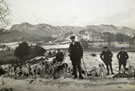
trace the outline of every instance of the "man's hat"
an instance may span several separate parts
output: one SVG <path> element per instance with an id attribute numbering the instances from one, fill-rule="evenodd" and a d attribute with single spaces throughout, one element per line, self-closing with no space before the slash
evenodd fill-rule
<path id="1" fill-rule="evenodd" d="M 75 39 L 75 36 L 71 36 L 70 39 Z"/>

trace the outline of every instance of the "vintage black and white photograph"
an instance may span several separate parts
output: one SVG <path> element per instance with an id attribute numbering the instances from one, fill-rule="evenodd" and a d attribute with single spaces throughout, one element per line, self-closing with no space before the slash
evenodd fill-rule
<path id="1" fill-rule="evenodd" d="M 135 0 L 0 0 L 0 91 L 135 91 Z"/>

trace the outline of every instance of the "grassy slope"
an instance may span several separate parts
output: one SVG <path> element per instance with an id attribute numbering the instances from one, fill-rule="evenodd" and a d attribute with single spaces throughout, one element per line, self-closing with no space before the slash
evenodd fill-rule
<path id="1" fill-rule="evenodd" d="M 11 64 L 17 62 L 18 59 L 14 56 L 13 51 L 8 51 L 2 52 L 4 51 L 0 51 L 0 64 Z"/>

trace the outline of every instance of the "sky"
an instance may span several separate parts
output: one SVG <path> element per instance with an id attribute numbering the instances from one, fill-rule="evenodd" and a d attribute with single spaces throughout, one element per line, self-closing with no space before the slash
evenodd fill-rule
<path id="1" fill-rule="evenodd" d="M 7 0 L 10 10 L 10 15 L 11 25 L 14 24 L 19 24 L 23 22 L 28 22 L 32 24 L 44 23 L 49 24 L 56 26 L 70 25 L 71 26 L 85 26 L 90 25 L 107 24 L 111 24 L 119 26 L 126 26 L 135 28 L 135 0 Z"/>

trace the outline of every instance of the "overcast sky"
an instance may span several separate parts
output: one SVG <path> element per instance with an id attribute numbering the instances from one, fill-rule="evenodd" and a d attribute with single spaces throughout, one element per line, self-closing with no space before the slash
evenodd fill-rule
<path id="1" fill-rule="evenodd" d="M 111 24 L 123 26 L 134 27 L 135 29 L 135 0 L 7 0 L 9 5 L 10 10 L 11 10 L 10 14 L 11 18 L 11 24 L 16 24 L 24 22 L 28 22 L 33 24 L 44 23 L 50 24 L 53 25 L 61 25 L 82 26 L 100 24 Z"/>

